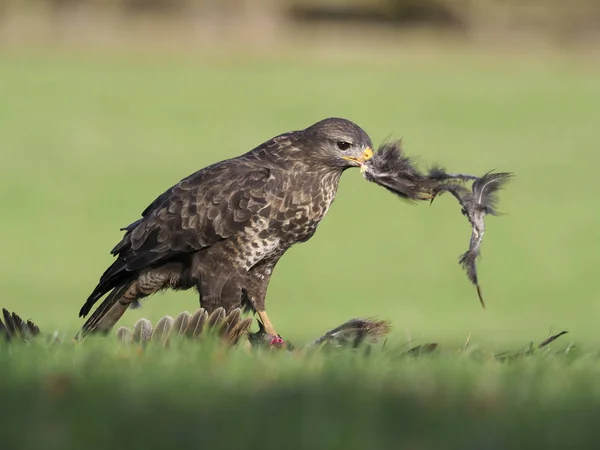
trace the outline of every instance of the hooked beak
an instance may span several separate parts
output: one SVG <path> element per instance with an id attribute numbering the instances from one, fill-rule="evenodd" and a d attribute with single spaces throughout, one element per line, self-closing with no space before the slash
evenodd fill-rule
<path id="1" fill-rule="evenodd" d="M 348 161 L 349 161 L 353 162 L 355 166 L 357 166 L 361 167 L 361 171 L 365 170 L 364 169 L 364 166 L 367 161 L 373 157 L 373 150 L 369 147 L 367 147 L 363 152 L 361 156 L 357 157 L 353 156 L 343 156 L 342 158 Z"/>

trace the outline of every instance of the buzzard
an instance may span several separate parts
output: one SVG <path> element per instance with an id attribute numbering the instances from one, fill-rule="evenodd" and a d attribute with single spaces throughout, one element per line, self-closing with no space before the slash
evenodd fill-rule
<path id="1" fill-rule="evenodd" d="M 328 118 L 302 130 L 281 134 L 240 156 L 213 164 L 188 176 L 156 198 L 142 213 L 140 219 L 122 229 L 124 236 L 111 252 L 117 258 L 101 277 L 98 284 L 80 310 L 80 317 L 85 317 L 102 297 L 108 294 L 82 327 L 80 337 L 92 332 L 108 332 L 129 307 L 138 305 L 139 300 L 161 290 L 170 289 L 179 290 L 198 289 L 201 307 L 210 314 L 220 306 L 229 311 L 241 307 L 257 313 L 267 334 L 278 336 L 266 313 L 265 300 L 268 284 L 275 266 L 284 253 L 293 245 L 311 238 L 334 200 L 341 175 L 349 167 L 362 167 L 373 155 L 371 140 L 365 131 L 351 121 L 340 118 Z"/>

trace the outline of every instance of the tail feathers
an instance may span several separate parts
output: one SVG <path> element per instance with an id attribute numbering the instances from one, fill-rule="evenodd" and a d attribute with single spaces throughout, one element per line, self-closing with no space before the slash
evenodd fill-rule
<path id="1" fill-rule="evenodd" d="M 94 290 L 90 296 L 89 296 L 84 304 L 81 308 L 79 313 L 79 317 L 85 317 L 90 311 L 93 306 L 107 291 L 100 283 Z"/>
<path id="2" fill-rule="evenodd" d="M 123 259 L 119 258 L 105 271 L 95 289 L 90 295 L 81 309 L 79 313 L 79 317 L 85 317 L 91 310 L 94 305 L 100 298 L 123 282 L 124 278 L 132 273 L 127 272 L 125 263 Z"/>
<path id="3" fill-rule="evenodd" d="M 120 318 L 135 299 L 124 299 L 123 296 L 136 280 L 131 280 L 114 288 L 100 305 L 85 323 L 76 338 L 83 337 L 90 333 L 97 332 L 107 332 L 111 330 L 114 325 Z"/>

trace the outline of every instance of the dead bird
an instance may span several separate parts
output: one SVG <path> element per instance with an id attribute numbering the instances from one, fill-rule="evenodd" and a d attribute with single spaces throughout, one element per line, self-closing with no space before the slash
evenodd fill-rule
<path id="1" fill-rule="evenodd" d="M 323 347 L 334 348 L 346 347 L 347 348 L 356 348 L 365 343 L 376 343 L 390 332 L 391 328 L 389 321 L 364 318 L 354 318 L 331 330 L 316 339 L 311 343 L 303 348 Z M 258 321 L 259 329 L 257 333 L 249 333 L 248 338 L 253 346 L 265 346 L 292 350 L 296 347 L 284 340 L 279 336 L 275 336 L 268 334 L 260 321 Z"/>
<path id="2" fill-rule="evenodd" d="M 497 194 L 513 175 L 507 172 L 487 173 L 481 177 L 461 173 L 453 174 L 438 166 L 434 166 L 426 172 L 421 172 L 416 166 L 413 159 L 405 155 L 400 141 L 384 142 L 375 154 L 361 168 L 363 175 L 368 181 L 378 184 L 403 199 L 414 202 L 421 200 L 432 200 L 446 191 L 450 193 L 460 202 L 462 214 L 466 216 L 472 227 L 469 249 L 459 258 L 459 263 L 466 272 L 468 278 L 476 287 L 480 303 L 485 307 L 481 289 L 478 281 L 476 263 L 480 253 L 480 247 L 485 229 L 484 218 L 486 214 L 498 215 L 495 208 L 497 201 Z M 472 182 L 471 189 L 466 188 L 467 182 Z"/>
<path id="3" fill-rule="evenodd" d="M 356 318 L 350 320 L 339 326 L 327 332 L 312 343 L 311 346 L 320 346 L 327 345 L 337 347 L 350 347 L 355 348 L 367 341 L 371 343 L 376 343 L 390 332 L 391 328 L 390 323 L 384 320 L 364 319 Z"/>
<path id="4" fill-rule="evenodd" d="M 258 347 L 285 348 L 289 350 L 293 350 L 294 348 L 293 344 L 285 341 L 283 339 L 280 335 L 274 335 L 267 332 L 265 327 L 261 320 L 257 319 L 259 330 L 253 333 L 248 333 L 248 339 L 250 343 L 253 347 Z"/>
<path id="5" fill-rule="evenodd" d="M 131 328 L 123 326 L 116 331 L 116 335 L 119 340 L 126 343 L 142 343 L 155 342 L 165 347 L 175 339 L 182 338 L 200 341 L 207 335 L 219 336 L 228 345 L 248 343 L 253 347 L 266 347 L 274 349 L 294 350 L 296 348 L 280 336 L 267 333 L 264 325 L 258 320 L 259 330 L 251 333 L 252 317 L 243 317 L 239 308 L 225 314 L 224 308 L 218 308 L 209 315 L 204 309 L 200 308 L 193 315 L 185 310 L 174 319 L 168 315 L 160 319 L 155 326 L 147 319 L 139 319 Z M 365 342 L 374 343 L 389 333 L 391 328 L 389 322 L 381 320 L 365 319 L 353 319 L 327 332 L 307 347 L 356 347 Z M 3 309 L 4 324 L 0 318 L 0 335 L 11 341 L 28 341 L 40 334 L 40 329 L 31 321 L 24 321 L 16 314 Z"/>

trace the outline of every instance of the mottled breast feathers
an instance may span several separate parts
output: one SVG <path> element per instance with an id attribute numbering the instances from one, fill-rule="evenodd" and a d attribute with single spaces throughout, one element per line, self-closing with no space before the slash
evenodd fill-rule
<path id="1" fill-rule="evenodd" d="M 101 277 L 99 293 L 113 286 L 127 274 L 159 266 L 172 261 L 182 262 L 187 266 L 186 258 L 225 240 L 227 245 L 220 245 L 214 250 L 228 253 L 221 258 L 228 259 L 235 267 L 247 270 L 264 259 L 275 260 L 292 245 L 310 238 L 333 201 L 342 172 L 350 166 L 337 146 L 339 139 L 348 139 L 355 144 L 354 149 L 356 155 L 371 143 L 364 132 L 353 123 L 341 119 L 329 119 L 303 130 L 285 133 L 275 137 L 243 155 L 211 165 L 187 177 L 156 198 L 142 213 L 142 218 L 123 229 L 127 232 L 111 252 L 119 258 Z"/>

